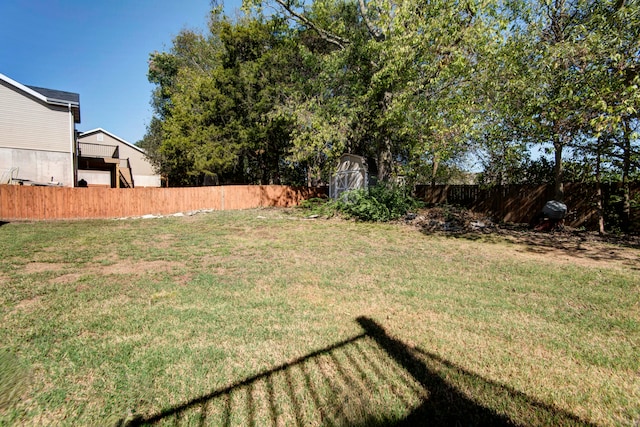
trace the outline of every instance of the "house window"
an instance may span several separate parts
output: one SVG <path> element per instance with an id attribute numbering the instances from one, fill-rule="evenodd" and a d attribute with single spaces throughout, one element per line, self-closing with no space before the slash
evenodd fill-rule
<path id="1" fill-rule="evenodd" d="M 104 140 L 104 135 L 102 134 L 98 134 L 97 137 L 97 141 L 99 142 L 103 142 Z"/>

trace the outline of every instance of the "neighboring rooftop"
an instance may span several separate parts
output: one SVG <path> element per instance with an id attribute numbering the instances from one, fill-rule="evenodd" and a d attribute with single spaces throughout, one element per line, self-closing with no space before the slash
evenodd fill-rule
<path id="1" fill-rule="evenodd" d="M 72 110 L 75 122 L 80 124 L 79 94 L 77 93 L 38 87 L 35 86 L 25 85 L 30 89 L 38 93 L 46 98 L 47 102 L 56 104 L 57 103 L 68 103 L 73 106 Z"/>
<path id="2" fill-rule="evenodd" d="M 80 111 L 79 94 L 75 93 L 38 87 L 24 85 L 0 73 L 0 81 L 13 87 L 41 101 L 52 105 L 63 106 L 69 106 L 71 110 L 76 123 L 80 123 Z"/>
<path id="3" fill-rule="evenodd" d="M 25 85 L 29 88 L 37 92 L 46 97 L 48 101 L 61 101 L 79 104 L 79 94 L 70 92 L 38 87 L 35 86 Z"/>
<path id="4" fill-rule="evenodd" d="M 144 154 L 145 150 L 138 146 L 123 139 L 123 138 L 119 137 L 114 134 L 107 131 L 102 128 L 98 128 L 83 132 L 78 135 L 80 138 L 86 136 L 96 133 L 103 133 L 111 137 L 132 148 Z"/>

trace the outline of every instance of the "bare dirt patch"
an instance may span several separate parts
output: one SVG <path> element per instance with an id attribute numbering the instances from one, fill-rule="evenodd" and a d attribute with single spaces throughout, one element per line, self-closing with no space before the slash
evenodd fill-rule
<path id="1" fill-rule="evenodd" d="M 176 278 L 176 282 L 181 286 L 186 286 L 190 283 L 192 279 L 192 275 L 190 274 L 185 274 Z"/>
<path id="2" fill-rule="evenodd" d="M 161 234 L 157 236 L 156 235 L 156 239 L 155 246 L 159 248 L 166 249 L 171 247 L 175 240 L 175 236 L 172 234 Z"/>
<path id="3" fill-rule="evenodd" d="M 27 299 L 22 300 L 15 305 L 14 311 L 25 311 L 32 312 L 35 308 L 43 306 L 42 297 L 40 296 L 35 296 L 35 297 Z"/>
<path id="4" fill-rule="evenodd" d="M 63 270 L 65 267 L 65 263 L 57 263 L 35 262 L 30 262 L 24 266 L 24 272 L 28 274 L 40 273 L 53 271 L 54 272 Z"/>
<path id="5" fill-rule="evenodd" d="M 70 274 L 65 274 L 61 276 L 59 276 L 51 280 L 51 283 L 58 284 L 64 284 L 75 283 L 81 276 L 82 278 L 83 273 L 68 273 Z"/>
<path id="6" fill-rule="evenodd" d="M 81 285 L 76 286 L 76 292 L 81 292 L 85 291 L 89 289 L 89 286 L 83 284 L 79 284 Z"/>
<path id="7" fill-rule="evenodd" d="M 143 261 L 121 260 L 114 264 L 105 266 L 95 266 L 91 267 L 91 271 L 100 274 L 141 274 L 149 272 L 169 272 L 179 268 L 184 267 L 184 264 L 178 262 L 160 261 Z"/>
<path id="8" fill-rule="evenodd" d="M 51 280 L 51 283 L 60 284 L 69 284 L 77 282 L 82 277 L 88 275 L 122 275 L 139 276 L 150 272 L 155 273 L 171 273 L 175 270 L 184 267 L 184 264 L 178 262 L 158 261 L 142 261 L 120 260 L 112 264 L 104 265 L 97 264 L 87 268 L 83 268 L 81 272 L 75 272 L 61 275 Z M 180 284 L 186 284 L 191 278 L 184 275 L 180 277 Z M 86 290 L 88 286 L 80 286 L 75 290 L 79 291 Z M 51 268 L 44 271 L 51 271 Z"/>

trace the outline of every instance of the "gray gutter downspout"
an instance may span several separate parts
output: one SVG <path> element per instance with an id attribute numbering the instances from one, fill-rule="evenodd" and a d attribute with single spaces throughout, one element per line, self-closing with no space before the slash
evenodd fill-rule
<path id="1" fill-rule="evenodd" d="M 70 148 L 72 173 L 71 176 L 72 181 L 71 184 L 72 187 L 76 187 L 77 179 L 77 167 L 76 163 L 77 161 L 77 157 L 75 154 L 75 122 L 72 109 L 72 103 L 67 103 L 68 108 L 70 124 Z"/>

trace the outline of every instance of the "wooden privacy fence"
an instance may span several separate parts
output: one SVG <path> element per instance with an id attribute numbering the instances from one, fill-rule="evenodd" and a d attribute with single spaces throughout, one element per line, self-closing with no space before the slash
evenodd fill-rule
<path id="1" fill-rule="evenodd" d="M 431 186 L 416 186 L 416 197 L 430 204 L 447 204 L 463 206 L 474 211 L 490 215 L 496 222 L 529 223 L 541 211 L 546 202 L 553 199 L 554 193 L 554 185 L 514 185 L 496 186 L 489 188 L 482 188 L 476 185 L 441 185 Z M 573 183 L 568 183 L 564 185 L 565 195 L 565 203 L 568 209 L 566 224 L 573 227 L 595 227 L 597 223 L 596 192 L 595 184 Z M 605 202 L 606 216 L 621 216 L 621 205 L 619 198 L 622 192 L 620 183 L 602 185 Z M 631 210 L 631 220 L 632 228 L 636 230 L 640 229 L 640 210 L 636 207 Z M 631 184 L 631 199 L 640 197 L 640 182 Z"/>
<path id="2" fill-rule="evenodd" d="M 312 188 L 270 185 L 266 186 L 227 186 L 180 188 L 134 188 L 130 189 L 49 187 L 0 185 L 0 220 L 43 220 L 66 219 L 109 218 L 127 217 L 154 214 L 164 215 L 204 209 L 223 210 L 233 210 L 263 207 L 283 207 L 294 206 L 306 199 L 323 195 L 325 190 Z"/>

